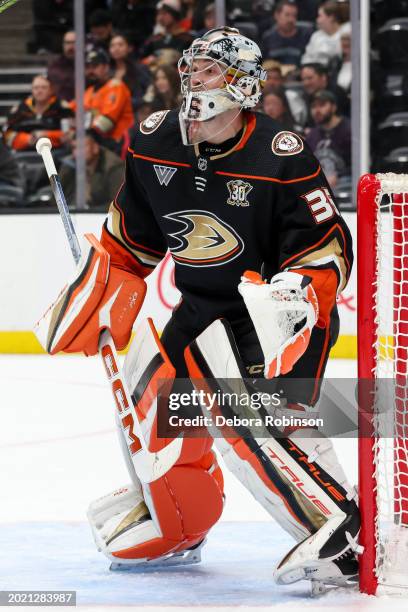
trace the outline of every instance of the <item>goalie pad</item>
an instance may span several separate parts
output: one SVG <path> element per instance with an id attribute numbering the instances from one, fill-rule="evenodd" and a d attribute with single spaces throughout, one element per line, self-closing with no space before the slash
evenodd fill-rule
<path id="1" fill-rule="evenodd" d="M 274 437 L 278 432 L 272 427 L 257 428 L 257 437 L 251 436 L 251 428 L 234 425 L 226 427 L 217 427 L 214 423 L 208 428 L 228 467 L 281 526 L 292 535 L 298 543 L 305 542 L 287 555 L 279 567 L 275 576 L 277 581 L 283 583 L 306 578 L 315 578 L 312 568 L 324 579 L 341 572 L 335 563 L 348 555 L 354 559 L 354 574 L 356 570 L 354 554 L 360 524 L 354 489 L 349 484 L 333 448 L 331 441 L 314 429 L 304 429 L 294 432 L 288 437 Z M 207 391 L 215 378 L 218 388 L 228 382 L 229 391 L 245 391 L 244 381 L 238 382 L 244 371 L 232 332 L 227 322 L 219 320 L 210 325 L 185 351 L 186 361 L 195 386 Z M 230 418 L 233 412 L 229 404 L 215 406 L 216 413 Z M 265 409 L 259 409 L 258 417 L 265 416 Z M 308 557 L 309 543 L 313 543 Z M 303 570 L 310 567 L 309 573 Z"/>
<path id="2" fill-rule="evenodd" d="M 124 364 L 124 374 L 134 402 L 134 411 L 123 405 L 119 413 L 120 436 L 128 459 L 129 472 L 134 484 L 95 501 L 91 504 L 88 515 L 98 548 L 111 559 L 135 565 L 192 548 L 199 544 L 221 515 L 223 504 L 223 479 L 214 454 L 211 450 L 212 442 L 210 438 L 161 438 L 158 431 L 158 397 L 160 393 L 167 395 L 172 387 L 175 376 L 175 371 L 159 339 L 152 321 L 148 319 L 142 323 L 136 331 Z M 137 418 L 148 449 L 143 452 L 135 432 L 134 418 Z M 155 462 L 150 462 L 154 452 Z"/>
<path id="3" fill-rule="evenodd" d="M 265 367 L 264 374 L 266 378 L 272 378 L 289 372 L 304 353 L 309 343 L 312 330 L 318 318 L 318 301 L 309 277 L 292 272 L 284 272 L 273 276 L 270 283 L 264 282 L 258 273 L 247 271 L 241 278 L 241 282 L 238 286 L 238 290 L 244 300 L 246 306 L 255 328 L 265 359 Z"/>
<path id="4" fill-rule="evenodd" d="M 105 329 L 109 329 L 118 350 L 125 348 L 129 340 L 134 321 L 142 305 L 146 291 L 146 286 L 143 280 L 130 273 L 110 265 L 110 256 L 93 234 L 86 234 L 84 248 L 73 279 L 63 289 L 55 302 L 50 307 L 34 328 L 35 333 L 41 344 L 49 354 L 55 354 L 61 351 L 69 353 L 82 351 L 87 355 L 97 354 L 100 333 Z"/>

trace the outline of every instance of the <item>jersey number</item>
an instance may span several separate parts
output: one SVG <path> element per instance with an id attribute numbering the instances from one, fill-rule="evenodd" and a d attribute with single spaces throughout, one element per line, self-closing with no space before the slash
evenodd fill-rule
<path id="1" fill-rule="evenodd" d="M 301 196 L 308 204 L 310 210 L 316 223 L 319 224 L 331 218 L 336 214 L 339 215 L 339 212 L 334 202 L 328 189 L 326 188 L 319 188 Z"/>

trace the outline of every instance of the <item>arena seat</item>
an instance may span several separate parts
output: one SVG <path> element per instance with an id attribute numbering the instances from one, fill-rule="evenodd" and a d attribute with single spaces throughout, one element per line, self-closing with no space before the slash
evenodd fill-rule
<path id="1" fill-rule="evenodd" d="M 379 30 L 375 38 L 375 43 L 378 49 L 382 67 L 389 70 L 390 66 L 397 67 L 408 67 L 408 17 L 401 17 L 387 21 Z"/>
<path id="2" fill-rule="evenodd" d="M 373 139 L 374 150 L 380 155 L 385 155 L 394 149 L 405 146 L 408 142 L 408 112 L 402 113 L 394 113 L 390 115 L 374 130 Z"/>

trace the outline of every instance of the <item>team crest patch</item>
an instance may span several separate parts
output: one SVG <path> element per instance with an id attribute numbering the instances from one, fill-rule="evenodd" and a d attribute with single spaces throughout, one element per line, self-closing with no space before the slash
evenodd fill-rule
<path id="1" fill-rule="evenodd" d="M 234 180 L 227 182 L 227 186 L 229 193 L 229 197 L 227 200 L 227 204 L 231 205 L 240 206 L 249 206 L 248 195 L 253 188 L 253 186 L 249 183 L 240 179 L 238 180 Z"/>
<path id="2" fill-rule="evenodd" d="M 199 267 L 218 266 L 228 263 L 240 255 L 244 249 L 244 242 L 235 229 L 211 212 L 203 210 L 186 210 L 165 215 L 165 219 L 169 220 L 176 227 L 168 232 L 170 243 L 169 249 L 175 262 L 181 265 L 192 267 Z"/>
<path id="3" fill-rule="evenodd" d="M 276 155 L 281 156 L 294 155 L 300 153 L 304 147 L 302 139 L 296 134 L 292 132 L 286 131 L 282 131 L 275 135 L 272 141 L 272 150 Z"/>
<path id="4" fill-rule="evenodd" d="M 165 118 L 169 111 L 168 109 L 163 111 L 158 111 L 153 113 L 142 122 L 140 124 L 140 131 L 145 134 L 150 134 L 154 132 L 161 124 Z"/>

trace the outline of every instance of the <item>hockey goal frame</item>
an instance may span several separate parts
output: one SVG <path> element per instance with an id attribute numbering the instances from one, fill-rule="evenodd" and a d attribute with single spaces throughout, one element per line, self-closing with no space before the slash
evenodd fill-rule
<path id="1" fill-rule="evenodd" d="M 408 594 L 408 569 L 406 573 L 406 584 L 389 585 L 379 584 L 377 552 L 381 545 L 380 532 L 379 487 L 377 477 L 378 449 L 376 454 L 375 448 L 376 432 L 374 426 L 374 411 L 377 388 L 375 383 L 377 362 L 382 359 L 387 359 L 392 363 L 393 377 L 395 381 L 393 436 L 390 445 L 394 460 L 394 477 L 391 485 L 394 522 L 401 530 L 408 526 L 408 439 L 406 435 L 407 396 L 408 312 L 408 175 L 388 174 L 380 175 L 367 174 L 362 176 L 358 184 L 357 221 L 358 259 L 357 282 L 357 299 L 359 403 L 359 493 L 361 520 L 360 543 L 364 548 L 360 558 L 360 591 L 374 595 L 384 591 L 400 594 Z M 389 198 L 389 219 L 391 252 L 389 256 L 391 264 L 390 279 L 392 313 L 390 317 L 391 340 L 386 350 L 388 354 L 381 356 L 379 313 L 377 294 L 381 287 L 379 259 L 384 255 L 380 250 L 379 222 L 381 197 L 385 192 Z"/>

